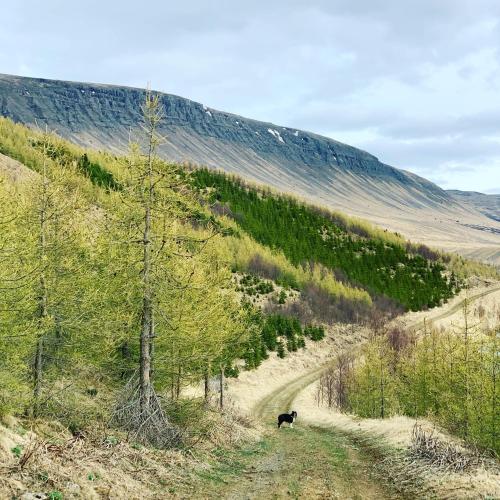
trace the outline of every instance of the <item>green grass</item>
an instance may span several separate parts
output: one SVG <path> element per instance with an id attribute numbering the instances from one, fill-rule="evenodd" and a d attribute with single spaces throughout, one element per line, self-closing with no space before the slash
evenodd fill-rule
<path id="1" fill-rule="evenodd" d="M 351 443 L 347 437 L 334 431 L 321 428 L 296 426 L 292 429 L 284 428 L 279 431 L 273 427 L 262 440 L 257 443 L 230 450 L 216 449 L 212 454 L 213 458 L 210 464 L 210 469 L 204 469 L 197 472 L 199 482 L 195 485 L 196 497 L 206 495 L 235 496 L 250 491 L 257 497 L 274 498 L 290 497 L 295 498 L 305 498 L 311 495 L 329 495 L 335 493 L 341 497 L 348 493 L 351 498 L 363 498 L 363 486 L 356 486 L 360 476 L 366 476 L 367 459 L 357 450 L 357 460 L 352 460 L 353 451 Z M 376 479 L 371 482 L 379 487 Z"/>

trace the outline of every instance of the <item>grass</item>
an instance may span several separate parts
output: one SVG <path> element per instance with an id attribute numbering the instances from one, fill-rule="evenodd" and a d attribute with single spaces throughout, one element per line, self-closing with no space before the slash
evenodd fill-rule
<path id="1" fill-rule="evenodd" d="M 371 474 L 366 471 L 372 467 L 370 458 L 354 448 L 347 437 L 334 431 L 321 428 L 299 426 L 292 429 L 288 428 L 270 430 L 260 442 L 232 450 L 215 450 L 210 468 L 198 471 L 197 475 L 200 482 L 195 486 L 195 490 L 200 497 L 216 495 L 236 497 L 244 492 L 251 492 L 255 497 L 276 498 L 288 497 L 293 498 L 320 498 L 332 496 L 355 498 L 385 498 L 387 489 L 379 480 L 370 478 Z"/>

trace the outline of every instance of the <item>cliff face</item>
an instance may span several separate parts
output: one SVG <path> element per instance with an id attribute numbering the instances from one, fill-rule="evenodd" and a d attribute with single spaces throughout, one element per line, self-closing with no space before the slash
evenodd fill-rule
<path id="1" fill-rule="evenodd" d="M 371 220 L 387 228 L 401 232 L 413 239 L 448 248 L 465 239 L 462 230 L 473 231 L 468 227 L 498 223 L 486 218 L 473 207 L 462 205 L 459 200 L 429 181 L 410 173 L 384 164 L 371 154 L 328 138 L 299 130 L 253 120 L 208 108 L 202 104 L 174 95 L 160 94 L 165 116 L 160 131 L 167 139 L 161 147 L 161 156 L 174 161 L 187 161 L 238 174 L 250 180 L 269 185 L 279 190 L 293 193 L 320 204 Z M 141 122 L 140 109 L 144 96 L 143 89 L 0 75 L 0 113 L 16 121 L 31 125 L 47 126 L 67 138 L 84 146 L 121 152 L 126 150 L 130 135 L 136 133 Z M 480 240 L 485 233 L 476 232 Z"/>
<path id="2" fill-rule="evenodd" d="M 293 177 L 300 182 L 305 175 L 327 182 L 338 174 L 347 173 L 404 185 L 410 188 L 421 190 L 435 202 L 450 201 L 448 194 L 426 180 L 386 165 L 369 153 L 324 137 L 306 132 L 248 119 L 209 108 L 201 104 L 173 95 L 161 94 L 161 101 L 166 113 L 160 131 L 168 137 L 161 151 L 164 156 L 176 161 L 185 160 L 246 175 L 260 181 L 275 183 L 287 177 Z M 0 113 L 24 124 L 48 125 L 62 135 L 82 144 L 124 150 L 131 130 L 141 122 L 140 107 L 144 98 L 144 90 L 132 88 L 28 78 L 0 75 Z M 280 175 L 273 180 L 273 173 Z"/>

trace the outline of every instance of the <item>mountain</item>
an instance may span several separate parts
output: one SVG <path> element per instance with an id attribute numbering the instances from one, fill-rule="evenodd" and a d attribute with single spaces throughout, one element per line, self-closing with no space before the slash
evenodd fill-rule
<path id="1" fill-rule="evenodd" d="M 328 138 L 304 131 L 249 119 L 210 108 L 202 104 L 170 94 L 160 94 L 165 114 L 160 130 L 167 139 L 160 149 L 162 157 L 178 162 L 187 162 L 220 169 L 285 192 L 293 193 L 315 203 L 367 219 L 387 229 L 399 232 L 415 241 L 500 263 L 500 222 L 485 215 L 483 211 L 415 174 L 386 165 L 371 154 Z M 144 97 L 144 89 L 97 84 L 83 83 L 0 75 L 0 114 L 27 125 L 47 126 L 66 138 L 80 145 L 121 153 L 126 150 L 129 139 L 140 124 L 140 107 Z"/>
<path id="2" fill-rule="evenodd" d="M 491 219 L 500 222 L 500 194 L 486 194 L 478 192 L 453 190 L 448 190 L 448 193 L 457 201 L 461 203 L 466 203 L 472 206 Z"/>

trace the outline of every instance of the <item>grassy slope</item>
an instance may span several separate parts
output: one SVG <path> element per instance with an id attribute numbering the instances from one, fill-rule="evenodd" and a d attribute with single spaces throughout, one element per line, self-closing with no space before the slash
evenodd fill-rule
<path id="1" fill-rule="evenodd" d="M 270 427 L 261 439 L 230 444 L 226 442 L 211 449 L 191 450 L 187 452 L 154 450 L 128 443 L 120 433 L 112 435 L 92 435 L 83 440 L 76 440 L 55 427 L 51 430 L 38 421 L 37 435 L 22 428 L 22 422 L 17 421 L 13 431 L 0 424 L 0 459 L 7 467 L 0 477 L 0 498 L 16 498 L 24 491 L 42 492 L 55 498 L 107 498 L 110 493 L 117 498 L 143 499 L 164 498 L 336 498 L 369 499 L 401 498 L 394 490 L 392 485 L 385 482 L 371 454 L 353 445 L 349 437 L 337 432 L 303 425 L 279 430 Z M 21 470 L 19 461 L 9 449 L 23 444 L 22 453 L 33 449 L 33 453 Z"/>

